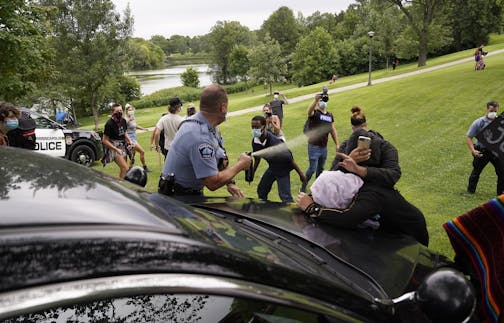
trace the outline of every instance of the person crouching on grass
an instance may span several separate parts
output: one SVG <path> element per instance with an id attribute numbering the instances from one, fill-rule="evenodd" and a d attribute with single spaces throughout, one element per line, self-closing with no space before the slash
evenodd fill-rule
<path id="1" fill-rule="evenodd" d="M 306 177 L 294 160 L 292 153 L 284 142 L 266 129 L 266 119 L 262 116 L 256 116 L 251 119 L 252 137 L 252 149 L 254 153 L 258 153 L 254 157 L 254 164 L 253 173 L 255 174 L 260 162 L 261 158 L 267 161 L 269 166 L 261 178 L 257 189 L 258 197 L 263 200 L 267 200 L 270 191 L 274 182 L 277 181 L 278 193 L 280 198 L 283 203 L 287 203 L 294 202 L 291 192 L 290 177 L 291 170 L 295 169 L 299 176 L 301 182 L 305 184 Z"/>
<path id="2" fill-rule="evenodd" d="M 105 150 L 105 154 L 102 161 L 103 166 L 113 161 L 120 167 L 119 176 L 120 179 L 124 179 L 125 175 L 128 170 L 128 165 L 126 160 L 126 156 L 133 158 L 132 150 L 128 147 L 133 147 L 133 143 L 127 134 L 127 123 L 123 116 L 122 106 L 118 103 L 112 104 L 112 114 L 110 119 L 106 122 L 102 139 Z"/>

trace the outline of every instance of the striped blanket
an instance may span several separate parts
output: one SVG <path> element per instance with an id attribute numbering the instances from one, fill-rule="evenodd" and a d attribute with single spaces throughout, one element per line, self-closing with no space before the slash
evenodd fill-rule
<path id="1" fill-rule="evenodd" d="M 479 316 L 482 322 L 504 322 L 504 198 L 504 194 L 442 225 L 449 237 L 456 255 L 469 260 L 470 264 L 480 283 Z"/>

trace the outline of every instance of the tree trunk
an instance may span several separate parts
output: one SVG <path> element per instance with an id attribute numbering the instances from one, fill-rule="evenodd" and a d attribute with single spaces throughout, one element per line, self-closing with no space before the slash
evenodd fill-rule
<path id="1" fill-rule="evenodd" d="M 427 40 L 428 36 L 427 32 L 424 31 L 423 30 L 419 36 L 418 61 L 418 67 L 421 67 L 426 65 L 427 56 L 428 48 L 428 44 Z"/>

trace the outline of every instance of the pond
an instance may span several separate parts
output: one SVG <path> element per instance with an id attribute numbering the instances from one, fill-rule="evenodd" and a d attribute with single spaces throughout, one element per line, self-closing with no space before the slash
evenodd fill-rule
<path id="1" fill-rule="evenodd" d="M 180 75 L 185 72 L 188 67 L 191 66 L 197 71 L 199 76 L 200 86 L 206 86 L 212 84 L 209 64 L 194 64 L 192 65 L 182 65 L 172 66 L 168 68 L 156 70 L 136 71 L 128 72 L 126 75 L 135 76 L 139 82 L 141 86 L 142 95 L 147 95 L 162 89 L 177 87 L 182 85 Z"/>

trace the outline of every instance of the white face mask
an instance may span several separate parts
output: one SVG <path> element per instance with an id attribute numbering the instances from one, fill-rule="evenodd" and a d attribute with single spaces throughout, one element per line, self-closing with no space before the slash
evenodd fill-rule
<path id="1" fill-rule="evenodd" d="M 278 99 L 279 97 L 278 93 L 277 95 L 276 93 L 274 96 L 274 99 Z"/>
<path id="2" fill-rule="evenodd" d="M 326 102 L 322 101 L 319 101 L 318 106 L 319 104 L 319 108 L 322 110 L 325 110 L 326 106 Z"/>
<path id="3" fill-rule="evenodd" d="M 491 120 L 495 119 L 497 116 L 497 112 L 488 112 L 487 114 L 487 118 Z"/>

